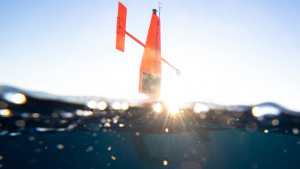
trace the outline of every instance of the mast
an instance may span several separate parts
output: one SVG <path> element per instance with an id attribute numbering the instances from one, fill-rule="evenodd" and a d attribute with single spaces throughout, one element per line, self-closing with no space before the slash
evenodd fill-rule
<path id="1" fill-rule="evenodd" d="M 159 17 L 160 19 L 161 9 L 163 7 L 163 3 L 159 2 L 158 4 L 159 10 Z"/>

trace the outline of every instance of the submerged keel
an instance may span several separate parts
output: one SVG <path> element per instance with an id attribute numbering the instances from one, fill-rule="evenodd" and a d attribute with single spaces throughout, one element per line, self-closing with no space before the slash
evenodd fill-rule
<path id="1" fill-rule="evenodd" d="M 208 131 L 204 130 L 201 130 L 197 131 L 197 132 L 203 142 L 211 143 L 209 142 L 211 142 L 211 138 Z"/>
<path id="2" fill-rule="evenodd" d="M 148 163 L 159 164 L 164 165 L 165 163 L 170 164 L 171 164 L 171 162 L 168 155 L 162 155 L 150 154 L 147 147 L 145 141 L 144 143 L 143 137 L 147 135 L 136 135 L 135 133 L 131 133 L 130 136 L 132 140 L 138 154 L 141 160 Z"/>

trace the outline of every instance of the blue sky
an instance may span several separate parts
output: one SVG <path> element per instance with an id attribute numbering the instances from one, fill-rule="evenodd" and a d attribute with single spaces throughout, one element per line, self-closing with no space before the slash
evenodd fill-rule
<path id="1" fill-rule="evenodd" d="M 182 75 L 177 77 L 174 70 L 162 62 L 162 85 L 161 98 L 168 100 L 191 100 L 206 101 L 222 104 L 255 104 L 268 101 L 275 102 L 293 110 L 300 110 L 300 69 L 298 65 L 300 61 L 300 1 L 259 0 L 243 1 L 236 0 L 212 1 L 174 1 L 162 0 L 164 5 L 161 12 L 161 21 L 162 57 L 181 70 Z M 119 1 L 108 0 L 104 1 L 48 0 L 42 1 L 32 0 L 30 1 L 0 1 L 0 85 L 10 85 L 30 90 L 42 91 L 62 95 L 84 95 L 129 98 L 146 98 L 138 92 L 138 85 L 139 69 L 144 48 L 126 36 L 125 53 L 115 50 L 117 6 Z M 145 43 L 150 21 L 152 9 L 157 7 L 159 1 L 141 1 L 126 0 L 121 1 L 127 8 L 127 31 Z"/>

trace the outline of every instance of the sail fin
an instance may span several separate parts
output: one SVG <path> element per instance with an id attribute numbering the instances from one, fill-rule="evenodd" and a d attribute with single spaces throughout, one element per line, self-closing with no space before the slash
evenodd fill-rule
<path id="1" fill-rule="evenodd" d="M 127 9 L 123 4 L 119 2 L 118 7 L 118 15 L 117 19 L 116 36 L 116 49 L 120 50 L 120 51 L 124 52 L 125 45 L 125 41 L 126 25 Z"/>

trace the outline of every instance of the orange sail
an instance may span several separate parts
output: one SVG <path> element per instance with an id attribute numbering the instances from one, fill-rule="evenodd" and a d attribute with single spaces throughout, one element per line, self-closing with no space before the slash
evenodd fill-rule
<path id="1" fill-rule="evenodd" d="M 120 51 L 124 52 L 125 42 L 126 23 L 127 12 L 127 8 L 121 3 L 119 1 L 118 8 L 118 12 L 117 23 L 116 34 L 117 32 L 116 41 L 116 49 L 120 50 Z"/>
<path id="2" fill-rule="evenodd" d="M 152 16 L 149 29 L 147 38 L 144 50 L 142 61 L 140 69 L 139 84 L 139 92 L 145 94 L 146 94 L 150 97 L 148 98 L 158 99 L 160 95 L 161 81 L 161 39 L 160 35 L 161 27 L 160 18 L 154 13 L 153 12 Z"/>

